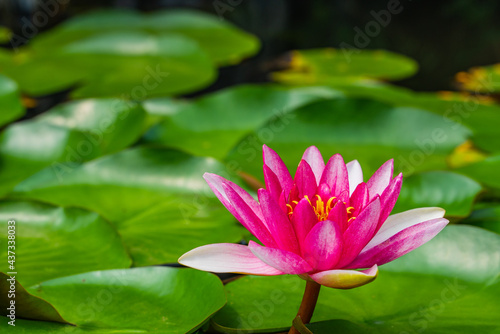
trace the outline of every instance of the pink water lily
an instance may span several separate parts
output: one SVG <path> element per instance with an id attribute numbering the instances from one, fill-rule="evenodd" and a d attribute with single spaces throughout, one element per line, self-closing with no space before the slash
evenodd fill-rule
<path id="1" fill-rule="evenodd" d="M 202 246 L 188 252 L 179 259 L 179 263 L 197 269 L 219 273 L 228 272 L 258 275 L 272 275 L 293 274 L 328 287 L 346 289 L 363 285 L 374 280 L 378 273 L 378 266 L 385 264 L 409 252 L 430 240 L 446 226 L 448 220 L 444 219 L 444 210 L 439 208 L 421 208 L 390 215 L 399 195 L 402 183 L 402 174 L 393 177 L 393 159 L 384 163 L 367 182 L 363 182 L 361 165 L 355 160 L 345 164 L 341 155 L 337 154 L 331 157 L 326 165 L 318 149 L 313 146 L 306 149 L 293 179 L 278 154 L 268 147 L 263 146 L 265 189 L 258 189 L 258 202 L 239 186 L 217 175 L 206 173 L 204 177 L 215 194 L 223 204 L 262 244 L 251 241 L 246 245 L 222 243 Z"/>

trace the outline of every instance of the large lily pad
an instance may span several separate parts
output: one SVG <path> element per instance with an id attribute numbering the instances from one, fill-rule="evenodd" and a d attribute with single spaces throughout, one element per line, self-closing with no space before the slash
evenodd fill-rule
<path id="1" fill-rule="evenodd" d="M 458 169 L 459 171 L 476 180 L 488 187 L 496 189 L 500 189 L 500 178 L 498 177 L 500 168 L 500 155 L 494 155 L 484 160 Z"/>
<path id="2" fill-rule="evenodd" d="M 311 324 L 311 328 L 318 329 L 318 333 L 422 333 L 469 333 L 474 330 L 486 332 L 500 326 L 500 300 L 494 297 L 500 294 L 498 275 L 500 271 L 500 236 L 491 232 L 468 226 L 449 226 L 429 243 L 393 262 L 382 267 L 378 277 L 374 282 L 362 287 L 350 290 L 336 290 L 323 287 L 312 322 L 331 320 L 325 330 L 325 324 Z M 230 333 L 263 332 L 282 331 L 289 327 L 297 311 L 305 284 L 300 278 L 291 276 L 261 277 L 248 276 L 227 284 L 228 304 L 214 317 L 214 326 L 218 331 Z"/>
<path id="3" fill-rule="evenodd" d="M 70 172 L 75 166 L 84 161 L 90 160 L 103 154 L 114 152 L 131 144 L 144 132 L 147 121 L 145 112 L 138 103 L 116 99 L 89 99 L 87 100 L 73 101 L 56 107 L 36 118 L 9 126 L 0 136 L 0 195 L 6 194 L 19 182 L 47 166 L 51 166 L 55 175 L 60 176 Z"/>
<path id="4" fill-rule="evenodd" d="M 460 222 L 462 223 L 469 224 L 481 227 L 495 232 L 500 234 L 500 203 L 494 202 L 490 203 L 479 203 L 475 205 L 473 210 L 470 216 Z"/>
<path id="5" fill-rule="evenodd" d="M 31 95 L 42 95 L 73 86 L 81 86 L 72 92 L 72 97 L 87 97 L 114 96 L 141 100 L 151 96 L 178 94 L 198 89 L 210 83 L 215 77 L 215 72 L 211 61 L 195 41 L 181 35 L 169 34 L 155 36 L 142 32 L 110 32 L 92 36 L 50 49 L 50 54 L 28 52 L 24 57 L 19 59 L 19 65 L 3 69 L 6 73 L 18 82 L 22 90 Z M 51 76 L 57 67 L 57 77 Z M 47 84 L 47 77 L 52 77 L 52 81 Z"/>
<path id="6" fill-rule="evenodd" d="M 341 94 L 328 88 L 318 87 L 288 89 L 276 86 L 256 86 L 246 85 L 220 91 L 197 99 L 193 102 L 178 103 L 173 107 L 170 100 L 162 99 L 149 100 L 144 103 L 144 108 L 158 116 L 160 107 L 163 111 L 163 122 L 152 128 L 146 136 L 147 141 L 181 149 L 196 155 L 208 155 L 216 158 L 223 159 L 234 145 L 244 136 L 264 124 L 271 119 L 284 116 L 292 110 L 314 101 L 336 97 Z"/>
<path id="7" fill-rule="evenodd" d="M 259 42 L 255 37 L 239 29 L 228 22 L 219 20 L 214 16 L 192 10 L 180 9 L 159 11 L 148 14 L 123 10 L 102 10 L 84 14 L 67 21 L 55 28 L 36 37 L 33 41 L 32 45 L 34 49 L 40 52 L 46 52 L 55 47 L 97 34 L 105 32 L 128 31 L 143 31 L 159 35 L 171 33 L 177 33 L 195 40 L 210 57 L 215 62 L 220 65 L 232 64 L 247 56 L 254 54 L 259 49 Z"/>
<path id="8" fill-rule="evenodd" d="M 418 207 L 440 207 L 446 210 L 446 217 L 466 217 L 470 212 L 475 199 L 482 188 L 477 182 L 465 176 L 455 173 L 444 171 L 435 171 L 416 174 L 404 179 L 402 189 L 393 212 L 399 212 L 412 209 Z"/>
<path id="9" fill-rule="evenodd" d="M 145 265 L 176 262 L 179 256 L 190 249 L 205 244 L 219 242 L 238 242 L 241 238 L 243 229 L 217 200 L 202 178 L 203 173 L 208 172 L 227 174 L 226 167 L 212 158 L 194 157 L 184 153 L 168 149 L 139 147 L 95 160 L 75 168 L 63 175 L 55 175 L 51 169 L 46 169 L 23 182 L 15 188 L 13 196 L 35 199 L 63 206 L 79 206 L 97 212 L 112 222 L 122 237 L 136 265 Z"/>
<path id="10" fill-rule="evenodd" d="M 312 103 L 269 122 L 242 140 L 231 152 L 226 159 L 228 163 L 246 172 L 260 177 L 262 173 L 261 145 L 265 143 L 279 153 L 291 170 L 295 169 L 300 158 L 307 146 L 316 145 L 321 151 L 325 159 L 336 153 L 341 153 L 346 161 L 358 159 L 367 178 L 385 161 L 394 158 L 396 172 L 402 172 L 407 176 L 418 171 L 446 168 L 446 156 L 458 145 L 465 141 L 469 132 L 462 126 L 438 115 L 422 110 L 412 108 L 396 107 L 370 100 L 338 98 L 327 101 Z"/>
<path id="11" fill-rule="evenodd" d="M 0 74 L 0 111 L 1 109 L 0 118 L 0 127 L 22 116 L 25 112 L 24 108 L 21 103 L 19 90 L 17 84 L 12 80 Z"/>
<path id="12" fill-rule="evenodd" d="M 9 270 L 7 261 L 3 261 L 0 265 L 0 271 L 7 272 L 18 271 L 17 280 L 25 286 L 29 286 L 50 279 L 95 270 L 126 268 L 131 265 L 131 260 L 118 234 L 114 228 L 97 214 L 80 209 L 55 207 L 39 203 L 29 202 L 6 201 L 0 203 L 0 255 L 7 260 L 7 225 L 9 220 L 15 220 L 16 229 L 15 270 Z"/>
<path id="13" fill-rule="evenodd" d="M 331 82 L 336 82 L 339 78 L 342 79 L 351 77 L 360 78 L 385 79 L 401 79 L 413 75 L 417 70 L 418 66 L 415 61 L 405 56 L 382 50 L 370 50 L 354 51 L 346 49 L 337 49 L 328 48 L 324 49 L 296 50 L 291 53 L 290 58 L 289 68 L 283 71 L 273 73 L 273 78 L 277 81 L 289 84 L 298 84 L 327 85 Z"/>
<path id="14" fill-rule="evenodd" d="M 1 321 L 0 328 L 4 329 L 10 327 L 13 333 L 115 333 L 119 332 L 130 333 L 192 333 L 204 323 L 209 317 L 223 306 L 226 301 L 221 281 L 215 275 L 189 269 L 178 269 L 162 267 L 150 267 L 119 270 L 98 271 L 51 280 L 30 288 L 29 292 L 50 302 L 64 318 L 77 326 L 72 326 L 49 322 L 16 320 L 16 327 L 9 326 L 6 321 Z"/>
<path id="15" fill-rule="evenodd" d="M 9 322 L 17 318 L 21 318 L 33 320 L 49 321 L 63 323 L 68 323 L 60 315 L 57 311 L 51 304 L 44 300 L 31 294 L 16 280 L 15 275 L 7 275 L 1 272 L 0 273 L 0 290 L 1 294 L 0 301 L 0 305 L 3 316 L 9 316 L 12 310 L 13 318 L 9 317 Z M 14 301 L 13 305 L 11 301 Z"/>

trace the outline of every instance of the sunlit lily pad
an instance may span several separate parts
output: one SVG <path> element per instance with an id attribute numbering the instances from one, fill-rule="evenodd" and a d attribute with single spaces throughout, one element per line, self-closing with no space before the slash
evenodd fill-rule
<path id="1" fill-rule="evenodd" d="M 208 318 L 225 304 L 226 300 L 221 281 L 215 275 L 189 269 L 179 269 L 160 267 L 150 267 L 119 270 L 98 271 L 51 280 L 29 288 L 28 291 L 52 304 L 64 318 L 77 326 L 71 326 L 52 322 L 32 321 L 17 319 L 15 328 L 8 325 L 6 321 L 0 322 L 0 327 L 3 331 L 7 328 L 14 333 L 113 333 L 121 332 L 128 333 L 168 333 L 177 334 L 192 333 L 206 322 Z"/>
<path id="2" fill-rule="evenodd" d="M 330 81 L 351 77 L 360 78 L 385 79 L 401 79 L 413 75 L 417 70 L 418 66 L 415 61 L 405 56 L 382 50 L 361 50 L 337 49 L 328 48 L 324 49 L 297 50 L 290 53 L 289 68 L 283 71 L 273 73 L 274 80 L 289 84 L 299 84 L 328 85 Z"/>
<path id="3" fill-rule="evenodd" d="M 219 202 L 210 190 L 202 177 L 205 172 L 227 174 L 225 166 L 212 158 L 195 157 L 181 152 L 168 149 L 140 147 L 121 152 L 92 161 L 57 175 L 49 167 L 23 182 L 15 188 L 13 196 L 34 199 L 62 206 L 78 206 L 97 212 L 112 222 L 121 236 L 136 265 L 147 265 L 174 262 L 184 253 L 193 248 L 205 244 L 219 242 L 238 242 L 242 237 L 243 229 Z"/>
<path id="4" fill-rule="evenodd" d="M 15 220 L 16 231 L 15 268 L 18 273 L 16 279 L 26 287 L 49 279 L 95 270 L 126 268 L 131 265 L 131 259 L 127 253 L 120 237 L 114 228 L 97 214 L 80 209 L 55 207 L 39 203 L 29 202 L 6 201 L 0 203 L 0 233 L 1 243 L 0 255 L 7 259 L 7 225 L 9 220 Z M 3 261 L 0 265 L 0 271 L 10 272 L 8 261 Z"/>
<path id="5" fill-rule="evenodd" d="M 181 149 L 196 155 L 206 155 L 223 159 L 234 145 L 244 136 L 272 119 L 285 116 L 288 112 L 306 104 L 319 100 L 337 97 L 341 94 L 331 89 L 320 87 L 311 87 L 288 89 L 277 86 L 266 86 L 247 85 L 228 89 L 204 96 L 191 102 L 184 101 L 173 105 L 169 99 L 157 99 L 145 101 L 144 106 L 147 111 L 151 110 L 155 115 L 160 115 L 160 108 L 162 108 L 162 122 L 150 130 L 145 137 L 146 141 L 160 144 Z"/>

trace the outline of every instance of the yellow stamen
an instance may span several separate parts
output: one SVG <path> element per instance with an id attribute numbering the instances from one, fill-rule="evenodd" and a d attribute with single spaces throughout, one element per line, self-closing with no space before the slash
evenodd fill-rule
<path id="1" fill-rule="evenodd" d="M 348 219 L 348 222 L 352 222 L 350 221 L 356 219 L 356 218 L 357 217 L 352 217 Z"/>
<path id="2" fill-rule="evenodd" d="M 350 213 L 348 214 L 353 213 L 351 211 L 355 209 L 355 208 L 351 206 L 346 209 L 347 213 Z"/>

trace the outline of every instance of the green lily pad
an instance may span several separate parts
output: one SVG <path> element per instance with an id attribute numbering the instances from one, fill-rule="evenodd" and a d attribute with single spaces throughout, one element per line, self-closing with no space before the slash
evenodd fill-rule
<path id="1" fill-rule="evenodd" d="M 174 262 L 186 251 L 205 244 L 219 242 L 236 242 L 240 240 L 244 230 L 225 209 L 215 197 L 202 177 L 204 172 L 213 172 L 219 174 L 227 174 L 226 167 L 212 158 L 196 157 L 171 149 L 139 147 L 101 158 L 81 165 L 64 174 L 57 175 L 50 169 L 46 169 L 21 183 L 15 189 L 11 196 L 34 199 L 62 206 L 79 206 L 98 213 L 112 222 L 121 236 L 136 265 L 147 265 Z"/>
<path id="2" fill-rule="evenodd" d="M 220 91 L 197 99 L 193 102 L 176 103 L 173 107 L 169 100 L 161 99 L 149 100 L 144 103 L 145 110 L 152 109 L 152 113 L 159 115 L 159 105 L 165 105 L 162 110 L 164 120 L 149 131 L 145 138 L 147 142 L 158 143 L 171 147 L 179 148 L 195 155 L 208 155 L 222 160 L 242 137 L 271 120 L 285 115 L 292 110 L 314 101 L 338 97 L 339 93 L 331 89 L 320 87 L 311 87 L 288 89 L 277 86 L 264 86 L 246 85 Z"/>
<path id="3" fill-rule="evenodd" d="M 106 153 L 110 153 L 121 149 L 136 141 L 143 132 L 147 122 L 146 114 L 139 104 L 118 99 L 89 99 L 66 103 L 58 106 L 33 119 L 10 125 L 0 136 L 0 195 L 6 195 L 16 184 L 49 165 L 58 177 L 70 172 L 80 163 L 94 158 Z"/>
<path id="4" fill-rule="evenodd" d="M 489 188 L 500 189 L 500 179 L 498 176 L 498 172 L 500 169 L 500 155 L 493 155 L 482 161 L 457 169 L 457 170 L 466 175 L 478 181 Z"/>
<path id="5" fill-rule="evenodd" d="M 77 325 L 71 326 L 49 322 L 17 320 L 13 333 L 139 333 L 191 333 L 204 324 L 208 318 L 225 304 L 226 300 L 222 283 L 215 275 L 190 269 L 180 269 L 161 267 L 149 267 L 119 270 L 98 271 L 46 281 L 29 289 L 31 293 L 51 303 L 65 319 Z M 8 325 L 2 320 L 0 328 L 5 329 Z"/>
<path id="6" fill-rule="evenodd" d="M 496 124 L 500 123 L 500 106 L 488 97 L 461 92 L 439 92 L 435 93 L 423 92 L 417 92 L 376 80 L 356 77 L 329 79 L 327 86 L 344 93 L 348 97 L 372 99 L 400 107 L 411 107 L 426 110 L 444 116 L 447 121 L 465 126 L 471 130 L 471 138 L 476 146 L 486 151 L 495 152 L 500 152 L 500 140 Z M 302 81 L 297 83 L 293 86 L 308 86 L 316 84 Z"/>
<path id="7" fill-rule="evenodd" d="M 50 321 L 68 324 L 51 304 L 44 300 L 31 294 L 15 279 L 15 275 L 10 276 L 0 272 L 0 289 L 1 295 L 0 302 L 0 306 L 2 310 L 2 315 L 8 317 L 12 311 L 14 318 L 9 317 L 9 319 L 5 322 L 14 320 L 16 318 L 21 318 L 33 320 Z"/>
<path id="8" fill-rule="evenodd" d="M 174 33 L 188 37 L 196 41 L 217 65 L 233 64 L 248 56 L 252 55 L 258 51 L 259 45 L 257 38 L 239 29 L 226 21 L 222 21 L 211 15 L 201 12 L 183 9 L 170 9 L 163 11 L 158 11 L 148 14 L 123 10 L 101 10 L 78 16 L 67 21 L 55 28 L 36 37 L 32 43 L 33 48 L 39 52 L 46 52 L 55 47 L 97 34 L 105 32 L 128 31 L 141 31 L 159 35 Z"/>
<path id="9" fill-rule="evenodd" d="M 0 107 L 2 111 L 0 114 L 0 127 L 22 116 L 26 112 L 21 102 L 19 90 L 17 84 L 12 80 L 7 77 L 0 75 Z"/>
<path id="10" fill-rule="evenodd" d="M 496 233 L 500 233 L 500 203 L 492 202 L 494 203 L 479 203 L 475 205 L 473 210 L 469 217 L 461 221 L 461 223 L 473 225 L 496 232 Z"/>
<path id="11" fill-rule="evenodd" d="M 81 273 L 87 271 L 130 267 L 131 261 L 118 234 L 112 226 L 95 213 L 80 209 L 55 207 L 45 204 L 30 202 L 5 201 L 0 203 L 0 246 L 0 255 L 7 260 L 8 220 L 15 220 L 15 270 L 9 270 L 9 264 L 4 260 L 0 265 L 0 271 L 7 272 L 18 271 L 17 280 L 26 287 L 52 278 Z"/>
<path id="12" fill-rule="evenodd" d="M 45 95 L 63 87 L 80 86 L 72 92 L 72 96 L 77 98 L 90 97 L 115 96 L 128 99 L 142 100 L 152 96 L 186 93 L 206 86 L 215 79 L 215 71 L 211 61 L 195 41 L 181 35 L 167 34 L 156 36 L 142 32 L 110 32 L 92 36 L 53 48 L 49 54 L 28 53 L 27 59 L 16 66 L 4 69 L 5 73 L 15 79 L 24 91 L 31 95 Z M 47 77 L 50 77 L 56 65 L 58 74 L 49 85 L 45 83 Z"/>
<path id="13" fill-rule="evenodd" d="M 435 171 L 416 174 L 404 179 L 402 189 L 393 212 L 400 212 L 412 209 L 418 207 L 440 207 L 446 210 L 446 217 L 465 217 L 470 213 L 474 200 L 481 190 L 481 186 L 475 181 L 465 176 L 455 173 L 444 171 Z"/>
<path id="14" fill-rule="evenodd" d="M 358 99 L 337 98 L 331 100 L 313 103 L 291 112 L 264 125 L 242 140 L 230 153 L 225 160 L 240 169 L 255 176 L 262 177 L 261 145 L 265 143 L 277 152 L 291 170 L 295 169 L 305 149 L 311 145 L 317 146 L 326 160 L 335 153 L 341 153 L 346 161 L 357 159 L 361 164 L 366 179 L 383 163 L 391 158 L 395 158 L 395 172 L 402 172 L 406 177 L 417 171 L 438 169 L 446 167 L 446 157 L 455 147 L 465 141 L 469 131 L 460 125 L 435 114 L 422 110 L 404 107 L 394 107 L 380 102 Z"/>
<path id="15" fill-rule="evenodd" d="M 429 243 L 391 263 L 381 267 L 378 278 L 372 283 L 352 290 L 339 290 L 322 287 L 310 328 L 321 333 L 422 333 L 469 333 L 474 330 L 486 332 L 500 326 L 500 300 L 492 297 L 500 294 L 500 283 L 498 275 L 500 271 L 500 235 L 470 226 L 449 226 Z M 231 333 L 266 332 L 283 331 L 290 327 L 299 306 L 305 284 L 300 278 L 291 276 L 258 277 L 247 276 L 226 285 L 228 304 L 213 319 L 215 329 L 221 332 Z M 326 325 L 329 331 L 325 331 L 325 324 L 315 322 L 333 320 Z"/>
<path id="16" fill-rule="evenodd" d="M 380 79 L 401 79 L 412 75 L 416 73 L 418 66 L 416 62 L 408 57 L 387 51 L 381 50 L 365 50 L 352 52 L 350 50 L 326 48 L 326 49 L 297 50 L 292 52 L 290 58 L 289 68 L 283 71 L 273 73 L 273 79 L 279 82 L 290 84 L 328 85 L 331 81 L 335 82 L 336 80 L 350 77 Z"/>

